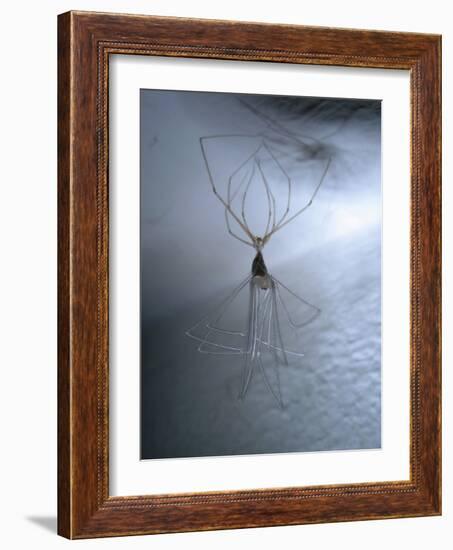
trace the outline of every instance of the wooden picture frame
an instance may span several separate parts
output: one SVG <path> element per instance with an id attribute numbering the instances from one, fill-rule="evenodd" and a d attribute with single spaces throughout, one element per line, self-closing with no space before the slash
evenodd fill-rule
<path id="1" fill-rule="evenodd" d="M 68 538 L 81 538 L 251 527 L 437 515 L 441 514 L 441 239 L 441 71 L 441 39 L 437 35 L 325 28 L 80 12 L 60 14 L 58 24 L 58 164 L 58 299 L 58 533 Z M 108 232 L 108 110 L 109 58 L 110 54 L 185 57 L 380 68 L 410 70 L 411 119 L 410 364 L 410 480 L 342 485 L 183 494 L 145 495 L 118 497 L 109 495 L 109 447 Z"/>

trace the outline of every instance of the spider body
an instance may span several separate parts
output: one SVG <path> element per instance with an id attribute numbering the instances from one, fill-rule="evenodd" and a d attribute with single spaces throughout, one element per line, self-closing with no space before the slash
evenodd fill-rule
<path id="1" fill-rule="evenodd" d="M 252 283 L 259 288 L 263 290 L 271 289 L 272 284 L 272 280 L 267 269 L 263 256 L 260 250 L 258 250 L 254 259 L 252 263 Z"/>
<path id="2" fill-rule="evenodd" d="M 327 157 L 321 176 L 307 202 L 292 208 L 293 190 L 292 179 L 283 167 L 278 154 L 261 134 L 249 135 L 221 135 L 205 136 L 200 138 L 201 151 L 212 191 L 222 205 L 227 231 L 234 239 L 256 250 L 250 273 L 213 312 L 208 314 L 186 331 L 187 336 L 197 341 L 199 353 L 214 355 L 238 355 L 244 357 L 242 381 L 239 395 L 241 399 L 245 397 L 255 370 L 261 371 L 265 384 L 282 409 L 283 401 L 281 393 L 279 367 L 288 365 L 288 357 L 303 357 L 303 352 L 289 350 L 284 341 L 284 337 L 311 322 L 319 315 L 320 310 L 299 296 L 270 274 L 263 257 L 262 251 L 271 238 L 284 227 L 296 219 L 311 206 L 326 176 L 331 159 Z M 225 138 L 260 138 L 260 144 L 226 179 L 226 188 L 222 193 L 216 184 L 208 158 L 207 147 L 210 142 Z M 256 236 L 249 225 L 248 197 L 252 187 L 260 189 L 265 205 L 263 216 L 265 227 L 261 237 Z M 225 320 L 238 302 L 249 304 L 245 329 L 227 325 Z M 281 201 L 277 202 L 282 193 L 287 195 Z M 275 192 L 277 183 L 283 191 Z M 298 315 L 297 320 L 293 315 L 294 306 Z M 297 144 L 302 143 L 291 135 Z M 281 325 L 282 320 L 285 324 L 284 330 Z M 293 307 L 288 307 L 287 302 L 291 303 Z"/>

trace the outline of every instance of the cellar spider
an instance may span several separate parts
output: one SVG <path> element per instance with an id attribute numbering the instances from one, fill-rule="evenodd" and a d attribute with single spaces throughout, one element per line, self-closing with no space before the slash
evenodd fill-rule
<path id="1" fill-rule="evenodd" d="M 226 230 L 231 237 L 253 249 L 254 255 L 250 273 L 215 310 L 204 317 L 186 331 L 186 335 L 198 342 L 198 352 L 211 355 L 236 355 L 244 357 L 242 377 L 238 398 L 243 399 L 248 391 L 254 372 L 259 369 L 268 389 L 280 407 L 284 407 L 281 389 L 279 367 L 288 364 L 291 357 L 301 358 L 304 354 L 296 349 L 289 349 L 285 344 L 283 324 L 296 334 L 299 329 L 311 322 L 320 314 L 320 309 L 307 301 L 290 289 L 269 272 L 263 256 L 264 248 L 275 234 L 300 217 L 313 203 L 325 179 L 332 159 L 327 157 L 319 180 L 305 203 L 298 208 L 293 208 L 294 195 L 293 182 L 280 160 L 281 152 L 274 151 L 265 133 L 248 135 L 238 134 L 204 136 L 199 139 L 204 164 L 212 191 L 223 207 Z M 207 145 L 219 139 L 237 139 L 254 139 L 258 143 L 229 176 L 224 194 L 219 191 L 208 158 Z M 259 234 L 252 230 L 246 207 L 253 186 L 259 188 L 265 203 L 264 228 Z M 247 301 L 247 317 L 245 327 L 241 330 L 223 327 L 235 303 Z M 282 205 L 278 205 L 278 200 L 271 184 L 269 174 L 276 180 L 282 181 L 286 196 Z M 302 320 L 296 321 L 289 305 L 303 311 Z M 265 121 L 271 128 L 281 134 L 285 131 L 274 122 Z M 301 145 L 305 144 L 297 136 L 287 133 L 286 137 Z M 271 365 L 271 373 L 265 368 L 265 362 Z"/>

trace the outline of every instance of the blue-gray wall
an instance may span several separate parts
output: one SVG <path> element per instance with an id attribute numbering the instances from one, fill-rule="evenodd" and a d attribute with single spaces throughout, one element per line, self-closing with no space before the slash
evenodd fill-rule
<path id="1" fill-rule="evenodd" d="M 381 271 L 380 101 L 295 98 L 208 93 L 141 90 L 141 262 L 142 380 L 142 458 L 152 458 L 376 448 L 380 447 L 381 405 Z M 333 158 L 328 175 L 310 208 L 271 239 L 264 252 L 268 269 L 292 290 L 322 309 L 320 317 L 300 331 L 298 345 L 305 355 L 279 370 L 285 408 L 281 409 L 257 373 L 244 400 L 238 400 L 242 369 L 241 358 L 200 355 L 195 344 L 184 332 L 220 302 L 249 273 L 254 251 L 231 237 L 226 231 L 223 209 L 211 189 L 199 146 L 199 136 L 218 134 L 262 135 L 278 150 L 293 181 L 292 208 L 301 207 L 315 187 L 327 157 Z M 233 146 L 228 139 L 210 154 L 219 180 L 234 169 L 238 150 L 251 144 L 238 138 Z M 249 217 L 257 229 L 267 210 L 257 195 L 254 208 L 250 208 Z M 285 201 L 284 181 L 273 183 L 277 201 Z M 238 323 L 246 310 L 237 310 Z"/>

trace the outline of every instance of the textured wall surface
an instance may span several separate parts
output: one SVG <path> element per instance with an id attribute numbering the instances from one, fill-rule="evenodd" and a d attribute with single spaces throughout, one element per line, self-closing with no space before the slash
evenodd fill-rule
<path id="1" fill-rule="evenodd" d="M 142 458 L 154 458 L 378 448 L 381 440 L 381 274 L 380 103 L 375 101 L 326 100 L 309 98 L 290 99 L 246 96 L 247 106 L 235 95 L 142 90 L 141 101 L 141 176 L 142 378 Z M 249 272 L 255 251 L 231 237 L 225 228 L 224 209 L 212 192 L 203 162 L 199 142 L 200 135 L 228 134 L 265 135 L 281 152 L 294 185 L 291 201 L 296 210 L 306 202 L 318 181 L 325 158 L 333 158 L 328 174 L 310 208 L 274 236 L 263 251 L 269 271 L 294 292 L 322 310 L 316 319 L 296 333 L 282 318 L 282 339 L 304 353 L 304 357 L 293 357 L 276 371 L 270 355 L 262 358 L 273 384 L 278 373 L 284 406 L 280 407 L 268 389 L 260 372 L 255 372 L 244 400 L 238 399 L 244 358 L 199 354 L 197 343 L 184 333 L 225 298 Z M 227 175 L 234 167 L 232 148 L 246 146 L 236 140 L 234 147 L 225 142 L 212 156 L 220 183 L 222 169 Z M 248 293 L 247 285 L 231 306 L 230 322 L 240 327 L 247 319 Z M 267 211 L 258 190 L 252 196 L 249 216 L 258 231 Z M 284 185 L 276 180 L 274 190 L 277 204 L 284 202 Z"/>

